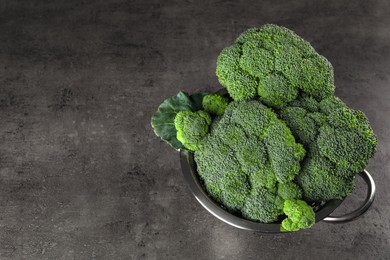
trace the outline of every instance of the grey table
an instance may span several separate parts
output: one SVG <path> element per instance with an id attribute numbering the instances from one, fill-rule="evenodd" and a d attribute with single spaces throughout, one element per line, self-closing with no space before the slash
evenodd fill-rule
<path id="1" fill-rule="evenodd" d="M 24 1 L 2 0 L 0 6 L 0 259 L 390 259 L 390 193 L 389 188 L 390 152 L 390 75 L 390 1 L 193 1 L 108 0 L 104 1 Z M 368 167 L 377 183 L 377 197 L 373 206 L 362 218 L 350 223 L 338 225 L 319 223 L 311 229 L 296 233 L 272 235 L 239 230 L 219 221 L 202 208 L 192 196 L 182 177 L 178 154 L 155 136 L 150 126 L 150 118 L 160 103 L 180 90 L 190 92 L 215 90 L 219 88 L 215 72 L 215 62 L 219 52 L 244 30 L 265 23 L 275 23 L 288 27 L 312 43 L 316 50 L 331 61 L 335 70 L 336 94 L 352 107 L 364 111 L 370 120 L 379 140 L 378 151 Z M 340 214 L 353 210 L 363 199 L 365 192 L 363 182 L 358 182 L 356 191 L 336 212 Z"/>

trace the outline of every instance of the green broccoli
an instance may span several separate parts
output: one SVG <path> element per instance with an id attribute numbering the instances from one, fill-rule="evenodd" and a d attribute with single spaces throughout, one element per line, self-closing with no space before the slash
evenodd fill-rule
<path id="1" fill-rule="evenodd" d="M 307 200 L 312 201 L 336 199 L 340 199 L 350 194 L 354 188 L 354 175 L 363 170 L 374 153 L 377 141 L 367 119 L 362 112 L 353 110 L 349 108 L 339 99 L 335 97 L 330 97 L 323 100 L 319 103 L 307 98 L 299 98 L 284 108 L 279 111 L 279 115 L 287 124 L 298 141 L 302 143 L 307 151 L 307 155 L 302 163 L 301 171 L 297 177 L 297 182 L 303 190 L 303 197 Z"/>
<path id="2" fill-rule="evenodd" d="M 283 212 L 289 217 L 282 221 L 282 231 L 296 231 L 302 229 L 309 228 L 314 225 L 315 221 L 315 214 L 313 210 L 305 201 L 299 200 L 284 200 Z"/>
<path id="3" fill-rule="evenodd" d="M 224 112 L 226 108 L 229 103 L 229 99 L 226 97 L 222 95 L 216 94 L 210 94 L 203 97 L 202 105 L 203 105 L 205 111 L 211 114 L 218 115 L 216 116 L 221 116 Z"/>
<path id="4" fill-rule="evenodd" d="M 292 199 L 301 199 L 302 197 L 302 190 L 298 185 L 293 182 L 288 182 L 284 183 L 278 183 L 278 195 L 285 200 Z"/>
<path id="5" fill-rule="evenodd" d="M 239 45 L 233 45 L 224 49 L 219 56 L 217 62 L 217 75 L 220 83 L 228 90 L 229 94 L 233 99 L 237 101 L 250 99 L 256 96 L 258 84 L 258 81 L 253 77 L 248 74 L 244 71 L 238 69 L 241 49 Z"/>
<path id="6" fill-rule="evenodd" d="M 186 149 L 193 151 L 198 174 L 207 193 L 225 209 L 239 216 L 255 221 L 269 223 L 279 220 L 287 214 L 281 225 L 282 231 L 294 231 L 312 226 L 315 222 L 315 213 L 308 203 L 343 198 L 353 192 L 355 174 L 363 170 L 375 152 L 377 140 L 364 113 L 349 108 L 338 98 L 333 95 L 335 90 L 333 68 L 329 61 L 315 51 L 311 45 L 293 32 L 283 27 L 268 24 L 258 28 L 252 28 L 238 36 L 234 44 L 222 50 L 217 60 L 216 74 L 220 83 L 227 89 L 230 97 L 218 94 L 196 93 L 191 95 L 181 92 L 177 95 L 164 101 L 152 119 L 152 124 L 156 134 L 176 149 Z"/>
<path id="7" fill-rule="evenodd" d="M 284 76 L 277 74 L 268 74 L 264 79 L 259 82 L 258 91 L 259 96 L 261 101 L 266 104 L 278 108 L 280 108 L 286 105 L 289 101 L 293 100 L 297 97 L 298 93 L 298 89 L 288 82 Z"/>
<path id="8" fill-rule="evenodd" d="M 287 106 L 292 107 L 298 107 L 303 108 L 308 111 L 311 112 L 318 112 L 320 108 L 320 102 L 317 101 L 317 100 L 310 96 L 301 94 L 294 100 L 287 104 Z"/>
<path id="9" fill-rule="evenodd" d="M 203 143 L 202 143 L 197 151 L 201 150 L 201 157 L 202 163 L 197 164 L 197 169 L 199 176 L 207 180 L 204 184 L 208 192 L 214 199 L 222 204 L 231 211 L 235 211 L 243 207 L 244 199 L 249 193 L 250 184 L 245 173 L 240 169 L 240 165 L 238 161 L 232 154 L 230 147 L 222 142 L 214 142 L 210 140 L 214 138 L 210 135 L 207 135 Z M 200 154 L 195 151 L 195 155 Z M 214 152 L 218 150 L 218 154 Z M 226 160 L 226 158 L 230 158 L 230 160 Z"/>
<path id="10" fill-rule="evenodd" d="M 243 205 L 249 194 L 250 190 L 250 186 L 247 180 L 247 176 L 243 172 L 239 171 L 237 172 L 233 172 L 227 173 L 223 176 L 224 180 L 223 184 L 221 186 L 220 199 L 228 209 L 235 211 L 240 209 Z"/>
<path id="11" fill-rule="evenodd" d="M 269 223 L 273 222 L 277 220 L 279 216 L 283 214 L 283 205 L 284 201 L 277 193 L 276 188 L 270 189 L 263 187 L 258 187 L 260 188 L 253 189 L 250 195 L 248 196 L 242 209 L 242 215 L 246 218 L 252 220 L 259 221 L 265 223 Z"/>
<path id="12" fill-rule="evenodd" d="M 355 111 L 347 108 L 343 108 L 331 112 L 328 117 L 329 124 L 323 126 L 319 129 L 319 133 L 317 141 L 320 153 L 334 163 L 340 171 L 351 171 L 355 173 L 362 171 L 368 163 L 368 160 L 374 155 L 377 142 L 377 140 L 371 128 L 367 119 L 363 113 L 359 111 Z"/>
<path id="13" fill-rule="evenodd" d="M 299 107 L 287 107 L 280 111 L 279 115 L 281 119 L 285 121 L 288 126 L 299 142 L 306 146 L 306 147 L 315 141 L 318 134 L 318 130 L 315 122 L 312 118 L 308 116 L 308 111 L 303 108 Z"/>
<path id="14" fill-rule="evenodd" d="M 337 109 L 347 108 L 347 106 L 338 98 L 334 96 L 330 97 L 329 97 L 323 100 L 319 103 L 319 111 L 327 115 L 334 111 L 339 110 Z M 302 101 L 302 106 L 306 105 L 303 102 Z"/>
<path id="15" fill-rule="evenodd" d="M 233 45 L 224 49 L 220 54 L 217 61 L 216 73 L 220 82 L 227 90 L 232 98 L 236 101 L 252 99 L 258 95 L 261 101 L 270 106 L 279 109 L 297 98 L 300 92 L 319 101 L 334 94 L 334 90 L 333 67 L 324 57 L 320 55 L 304 40 L 293 32 L 283 27 L 269 24 L 258 28 L 253 28 L 248 30 L 239 36 Z"/>
<path id="16" fill-rule="evenodd" d="M 355 185 L 353 175 L 341 176 L 338 173 L 335 165 L 324 157 L 317 155 L 305 159 L 302 166 L 302 170 L 297 177 L 297 182 L 303 191 L 303 198 L 308 201 L 324 201 L 334 199 L 341 199 L 352 193 Z"/>
<path id="17" fill-rule="evenodd" d="M 297 143 L 285 123 L 278 119 L 275 113 L 258 101 L 253 101 L 232 102 L 228 105 L 224 113 L 219 120 L 213 122 L 210 132 L 204 139 L 195 151 L 195 158 L 198 173 L 211 197 L 233 212 L 240 212 L 247 218 L 264 222 L 274 221 L 277 217 L 283 214 L 282 206 L 284 200 L 277 192 L 277 183 L 289 183 L 295 178 L 300 169 L 299 161 L 303 159 L 305 152 L 302 145 Z M 288 191 L 281 191 L 282 195 Z M 290 191 L 294 193 L 299 191 Z"/>
<path id="18" fill-rule="evenodd" d="M 186 148 L 192 151 L 195 151 L 202 140 L 206 135 L 209 131 L 209 125 L 211 124 L 212 120 L 210 116 L 206 111 L 200 110 L 196 112 L 188 111 L 190 110 L 184 110 L 186 111 L 181 111 L 177 113 L 174 120 L 174 124 L 177 131 L 177 138 L 184 146 Z"/>

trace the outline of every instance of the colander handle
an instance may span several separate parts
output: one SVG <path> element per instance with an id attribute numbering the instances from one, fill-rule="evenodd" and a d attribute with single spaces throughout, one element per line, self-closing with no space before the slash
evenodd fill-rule
<path id="1" fill-rule="evenodd" d="M 373 202 L 375 197 L 376 188 L 375 183 L 373 179 L 367 170 L 364 170 L 358 174 L 366 183 L 368 187 L 367 192 L 366 198 L 362 206 L 361 206 L 353 212 L 346 214 L 342 216 L 329 216 L 323 219 L 324 222 L 333 223 L 343 223 L 351 221 L 356 219 L 362 215 L 369 209 Z"/>

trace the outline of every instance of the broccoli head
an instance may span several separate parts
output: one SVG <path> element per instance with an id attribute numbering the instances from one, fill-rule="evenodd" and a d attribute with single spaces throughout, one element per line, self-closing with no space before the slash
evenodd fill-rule
<path id="1" fill-rule="evenodd" d="M 315 214 L 313 210 L 305 201 L 299 200 L 284 200 L 283 212 L 289 217 L 282 221 L 282 231 L 296 231 L 302 229 L 309 228 L 314 225 L 315 221 Z"/>
<path id="2" fill-rule="evenodd" d="M 184 146 L 186 148 L 192 151 L 196 150 L 199 144 L 209 131 L 209 126 L 212 121 L 211 116 L 206 112 L 201 110 L 194 112 L 187 110 L 181 111 L 177 113 L 174 120 L 174 124 L 177 131 L 177 138 Z"/>
<path id="3" fill-rule="evenodd" d="M 307 151 L 307 155 L 303 161 L 300 173 L 297 177 L 297 182 L 303 190 L 303 196 L 306 200 L 315 201 L 321 200 L 340 199 L 350 194 L 354 188 L 354 175 L 363 170 L 374 153 L 377 141 L 367 119 L 362 112 L 353 110 L 349 108 L 339 99 L 335 97 L 330 97 L 318 102 L 306 97 L 300 97 L 279 111 L 279 115 L 287 124 L 298 141 L 302 143 Z"/>
<path id="4" fill-rule="evenodd" d="M 302 145 L 297 143 L 287 126 L 277 116 L 273 111 L 258 101 L 252 100 L 251 101 L 231 102 L 227 107 L 223 115 L 212 124 L 210 133 L 206 136 L 195 151 L 195 160 L 197 164 L 197 170 L 210 196 L 231 211 L 240 212 L 247 218 L 268 223 L 273 221 L 282 213 L 282 204 L 284 199 L 279 195 L 277 183 L 290 183 L 300 170 L 300 162 L 306 153 Z M 288 193 L 287 189 L 291 189 L 291 196 L 298 197 L 299 190 L 291 186 L 281 193 Z"/>
<path id="5" fill-rule="evenodd" d="M 216 116 L 221 116 L 224 112 L 226 108 L 229 103 L 229 99 L 226 97 L 222 95 L 216 94 L 210 94 L 203 97 L 202 104 L 204 108 L 205 111 L 211 114 L 218 115 Z"/>
<path id="6" fill-rule="evenodd" d="M 261 101 L 270 106 L 280 109 L 290 102 L 297 98 L 299 93 L 303 93 L 319 101 L 334 94 L 334 88 L 333 69 L 331 64 L 314 50 L 311 45 L 293 32 L 283 27 L 268 24 L 258 28 L 253 28 L 248 30 L 239 36 L 234 44 L 222 50 L 218 58 L 216 71 L 219 81 L 227 90 L 232 98 L 237 101 L 252 99 L 259 95 Z"/>
<path id="7" fill-rule="evenodd" d="M 341 108 L 330 113 L 328 117 L 329 123 L 319 128 L 319 133 L 317 141 L 320 153 L 334 163 L 335 163 L 340 172 L 347 171 L 356 173 L 362 171 L 368 163 L 369 158 L 373 156 L 376 148 L 377 140 L 373 132 L 365 115 L 360 111 L 355 111 L 348 108 Z"/>

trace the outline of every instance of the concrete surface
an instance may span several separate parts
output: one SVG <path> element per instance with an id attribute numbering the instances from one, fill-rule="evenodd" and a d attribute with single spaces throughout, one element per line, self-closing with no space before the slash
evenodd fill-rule
<path id="1" fill-rule="evenodd" d="M 2 0 L 0 6 L 0 259 L 390 259 L 390 179 L 390 131 L 390 6 L 389 1 L 309 1 L 174 1 L 118 0 L 78 1 L 74 0 L 42 1 Z M 276 23 L 290 28 L 306 39 L 334 64 L 337 94 L 349 105 L 366 113 L 379 139 L 378 151 L 368 167 L 378 185 L 378 194 L 374 206 L 361 218 L 351 223 L 338 225 L 319 223 L 312 228 L 298 233 L 274 235 L 242 231 L 222 223 L 203 209 L 192 196 L 182 178 L 178 153 L 155 137 L 150 125 L 150 118 L 160 103 L 180 90 L 191 92 L 202 90 L 214 91 L 219 88 L 214 72 L 217 54 L 247 27 L 259 26 L 265 23 Z M 365 194 L 364 185 L 358 184 L 358 191 L 337 210 L 340 214 L 358 206 Z"/>

